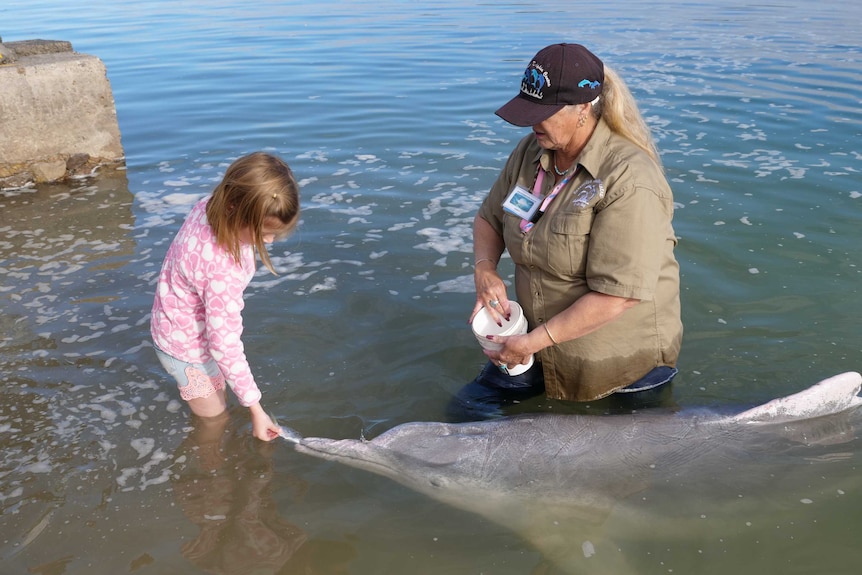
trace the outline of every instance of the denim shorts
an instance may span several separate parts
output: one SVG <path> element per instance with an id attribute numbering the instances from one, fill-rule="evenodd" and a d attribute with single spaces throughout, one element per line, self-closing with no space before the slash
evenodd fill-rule
<path id="1" fill-rule="evenodd" d="M 161 364 L 168 374 L 175 379 L 181 398 L 187 401 L 193 399 L 207 397 L 225 388 L 225 379 L 214 359 L 203 363 L 191 363 L 180 360 L 164 352 L 154 344 L 153 348 Z"/>

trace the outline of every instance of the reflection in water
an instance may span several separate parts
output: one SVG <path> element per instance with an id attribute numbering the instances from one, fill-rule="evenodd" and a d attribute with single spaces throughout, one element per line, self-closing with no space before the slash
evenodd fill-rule
<path id="1" fill-rule="evenodd" d="M 192 416 L 193 428 L 175 454 L 174 475 L 171 480 L 177 500 L 186 516 L 200 528 L 196 538 L 181 543 L 181 552 L 189 561 L 206 572 L 221 574 L 324 574 L 347 573 L 346 564 L 355 554 L 350 546 L 339 542 L 309 541 L 305 531 L 281 518 L 272 497 L 273 466 L 272 455 L 280 443 L 264 443 L 250 438 L 247 429 L 234 424 L 230 411 L 214 418 Z M 295 482 L 290 484 L 298 496 L 304 494 L 305 484 Z M 289 484 L 289 479 L 281 477 L 280 485 Z"/>
<path id="2" fill-rule="evenodd" d="M 50 529 L 56 511 L 66 504 L 70 488 L 103 462 L 111 444 L 103 440 L 106 422 L 111 428 L 120 415 L 132 413 L 131 404 L 116 398 L 124 393 L 116 389 L 117 371 L 107 367 L 119 352 L 111 349 L 111 335 L 130 329 L 130 315 L 119 302 L 123 292 L 116 287 L 135 251 L 133 203 L 125 171 L 105 171 L 97 179 L 0 192 L 0 380 L 3 390 L 0 394 L 0 479 L 0 514 L 8 518 L 6 525 L 15 530 L 0 537 L 11 550 L 2 554 L 4 560 L 16 556 Z"/>
<path id="3" fill-rule="evenodd" d="M 104 315 L 111 303 L 123 297 L 115 274 L 130 262 L 137 246 L 131 234 L 135 223 L 131 208 L 133 201 L 124 170 L 105 173 L 97 183 L 43 186 L 36 189 L 0 192 L 0 268 L 4 272 L 0 279 L 0 299 L 4 310 L 0 322 L 4 335 L 0 348 L 11 359 L 20 354 L 23 361 L 20 368 L 27 372 L 31 353 L 40 358 L 57 355 L 36 350 L 56 350 L 63 344 L 87 343 L 99 338 L 113 327 Z"/>

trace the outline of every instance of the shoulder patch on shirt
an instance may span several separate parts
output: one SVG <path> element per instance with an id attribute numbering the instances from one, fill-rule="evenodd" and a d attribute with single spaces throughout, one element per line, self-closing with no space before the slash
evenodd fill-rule
<path id="1" fill-rule="evenodd" d="M 604 197 L 605 191 L 601 179 L 594 179 L 583 183 L 574 190 L 572 197 L 572 201 L 573 205 L 580 208 L 584 208 L 590 205 L 598 198 L 599 200 Z"/>

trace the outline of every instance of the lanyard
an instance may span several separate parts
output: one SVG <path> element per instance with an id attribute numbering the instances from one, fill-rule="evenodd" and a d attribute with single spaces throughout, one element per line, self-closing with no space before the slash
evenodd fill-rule
<path id="1" fill-rule="evenodd" d="M 522 219 L 520 224 L 520 228 L 523 234 L 527 233 L 533 228 L 534 224 L 543 213 L 546 212 L 551 203 L 556 196 L 568 183 L 572 177 L 579 171 L 576 169 L 555 186 L 549 195 L 544 199 L 532 221 L 528 220 Z M 541 197 L 541 190 L 545 172 L 540 166 L 538 172 L 533 190 L 533 196 Z"/>

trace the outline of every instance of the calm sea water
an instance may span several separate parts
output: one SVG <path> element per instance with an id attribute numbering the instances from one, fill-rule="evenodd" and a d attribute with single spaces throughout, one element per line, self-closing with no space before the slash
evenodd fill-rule
<path id="1" fill-rule="evenodd" d="M 514 94 L 526 60 L 547 43 L 584 42 L 626 78 L 657 136 L 674 193 L 683 287 L 684 350 L 673 398 L 683 407 L 752 404 L 794 392 L 835 373 L 861 369 L 859 217 L 862 195 L 862 54 L 856 5 L 848 1 L 700 2 L 468 2 L 458 1 L 300 2 L 256 0 L 90 2 L 85 10 L 58 1 L 6 0 L 0 8 L 0 36 L 6 41 L 46 38 L 71 41 L 75 50 L 99 56 L 109 69 L 128 169 L 68 185 L 0 193 L 0 563 L 2 573 L 546 573 L 556 569 L 515 533 L 371 475 L 302 457 L 283 444 L 262 445 L 250 439 L 245 410 L 234 410 L 218 450 L 196 429 L 153 359 L 147 336 L 153 284 L 168 244 L 194 200 L 209 192 L 231 159 L 260 148 L 283 155 L 302 181 L 304 213 L 299 233 L 270 250 L 280 275 L 258 274 L 248 292 L 244 340 L 268 410 L 307 436 L 369 438 L 403 421 L 441 420 L 450 396 L 473 377 L 485 360 L 465 323 L 473 304 L 470 225 L 474 212 L 522 131 L 502 123 L 492 112 Z M 824 453 L 825 465 L 746 494 L 752 506 L 724 513 L 692 494 L 675 503 L 704 522 L 685 533 L 629 535 L 627 560 L 635 573 L 856 573 L 862 560 L 858 545 L 861 444 L 858 433 Z M 529 409 L 559 408 L 541 400 Z"/>

